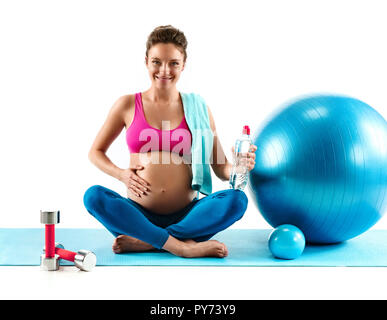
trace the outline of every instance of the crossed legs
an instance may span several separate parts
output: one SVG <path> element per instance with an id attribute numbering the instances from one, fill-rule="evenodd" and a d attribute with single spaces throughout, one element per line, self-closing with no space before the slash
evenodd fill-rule
<path id="1" fill-rule="evenodd" d="M 132 251 L 145 251 L 157 249 L 164 249 L 178 256 L 189 257 L 211 256 L 224 257 L 228 253 L 225 245 L 215 240 L 208 240 L 215 234 L 227 228 L 242 217 L 247 207 L 247 196 L 240 190 L 223 190 L 214 193 L 197 201 L 183 219 L 164 228 L 155 225 L 146 218 L 141 208 L 115 192 L 102 186 L 91 186 L 84 195 L 84 203 L 87 211 L 103 224 L 116 238 L 113 244 L 113 251 L 117 253 Z"/>

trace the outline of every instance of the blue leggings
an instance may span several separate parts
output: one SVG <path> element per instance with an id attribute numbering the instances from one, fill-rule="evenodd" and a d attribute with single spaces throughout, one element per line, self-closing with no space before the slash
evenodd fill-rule
<path id="1" fill-rule="evenodd" d="M 227 228 L 242 217 L 247 208 L 248 199 L 243 191 L 230 189 L 216 192 L 200 199 L 195 199 L 188 205 L 184 208 L 171 214 L 163 215 L 151 212 L 129 198 L 125 198 L 113 191 L 102 186 L 96 185 L 91 187 L 85 192 L 83 200 L 87 211 L 106 227 L 116 238 L 119 235 L 128 235 L 143 241 L 158 249 L 162 248 L 170 235 L 179 239 L 192 239 L 196 241 L 204 241 L 209 239 L 215 234 Z"/>

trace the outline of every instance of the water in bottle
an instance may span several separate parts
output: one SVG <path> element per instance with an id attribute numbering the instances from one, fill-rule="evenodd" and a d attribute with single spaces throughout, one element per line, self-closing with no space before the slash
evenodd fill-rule
<path id="1" fill-rule="evenodd" d="M 240 138 L 236 140 L 234 151 L 234 161 L 229 183 L 230 184 L 230 188 L 242 190 L 244 189 L 248 181 L 248 171 L 246 163 L 246 155 L 249 150 L 252 143 L 250 136 L 250 130 L 249 126 L 244 126 L 242 134 Z"/>

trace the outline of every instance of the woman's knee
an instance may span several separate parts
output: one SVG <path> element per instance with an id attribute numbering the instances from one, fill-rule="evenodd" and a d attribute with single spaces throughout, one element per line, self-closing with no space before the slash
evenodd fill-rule
<path id="1" fill-rule="evenodd" d="M 229 189 L 231 190 L 227 190 L 227 196 L 229 203 L 229 210 L 234 214 L 235 214 L 238 220 L 243 216 L 247 208 L 248 203 L 248 199 L 246 195 L 243 191 L 239 190 Z"/>
<path id="2" fill-rule="evenodd" d="M 99 201 L 100 201 L 105 189 L 103 186 L 98 185 L 94 185 L 87 189 L 84 195 L 83 200 L 84 205 L 88 211 L 89 211 L 97 206 Z"/>

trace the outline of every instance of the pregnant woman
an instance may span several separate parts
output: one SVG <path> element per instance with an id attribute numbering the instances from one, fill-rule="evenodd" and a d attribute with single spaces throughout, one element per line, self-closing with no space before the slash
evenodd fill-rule
<path id="1" fill-rule="evenodd" d="M 127 199 L 107 188 L 97 185 L 90 187 L 84 194 L 84 204 L 88 212 L 104 225 L 116 238 L 112 247 L 115 253 L 161 249 L 182 257 L 201 257 L 205 256 L 224 257 L 228 254 L 226 245 L 216 240 L 209 240 L 214 234 L 227 228 L 242 217 L 247 207 L 247 198 L 243 191 L 237 190 L 224 190 L 212 193 L 210 165 L 218 178 L 224 181 L 229 181 L 232 165 L 227 160 L 217 136 L 213 116 L 200 95 L 182 93 L 177 90 L 176 84 L 185 66 L 187 41 L 183 33 L 172 26 L 162 26 L 155 29 L 148 37 L 145 60 L 152 86 L 147 91 L 120 97 L 112 107 L 89 152 L 89 158 L 99 169 L 124 183 L 127 188 Z M 119 135 L 124 127 L 126 131 L 126 138 L 130 154 L 130 165 L 128 169 L 122 169 L 113 164 L 106 154 L 109 147 Z M 255 164 L 255 145 L 246 155 L 247 169 L 252 170 Z M 199 200 L 199 193 L 207 195 Z"/>

